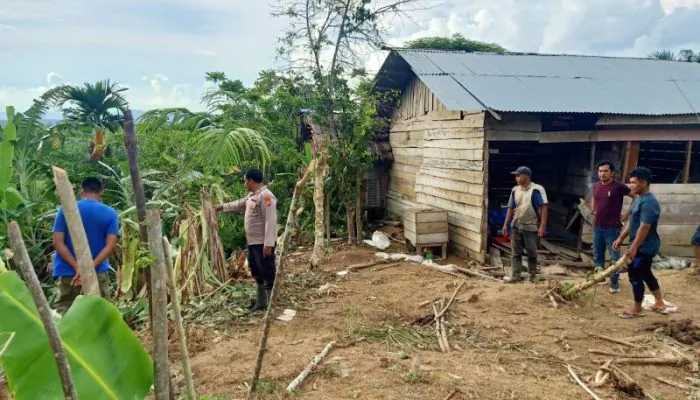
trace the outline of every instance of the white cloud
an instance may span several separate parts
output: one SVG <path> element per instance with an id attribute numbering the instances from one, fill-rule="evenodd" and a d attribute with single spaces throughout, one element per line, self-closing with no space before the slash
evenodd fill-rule
<path id="1" fill-rule="evenodd" d="M 168 82 L 169 78 L 160 73 L 156 73 L 149 81 L 150 86 L 155 93 L 159 93 L 161 90 L 163 84 Z"/>
<path id="2" fill-rule="evenodd" d="M 269 1 L 249 2 L 225 0 L 126 0 L 95 5 L 94 0 L 63 0 L 57 9 L 52 0 L 0 0 L 0 105 L 11 102 L 21 109 L 29 106 L 32 99 L 48 87 L 64 82 L 91 82 L 106 78 L 130 86 L 127 96 L 135 109 L 177 106 L 201 109 L 200 98 L 207 87 L 203 75 L 208 71 L 220 70 L 248 85 L 252 84 L 260 70 L 276 67 L 274 58 L 277 39 L 287 21 L 270 17 Z M 700 0 L 420 0 L 425 9 L 410 13 L 408 18 L 382 21 L 389 31 L 388 45 L 402 46 L 406 41 L 428 36 L 444 36 L 459 33 L 471 39 L 497 43 L 513 51 L 597 54 L 603 55 L 644 56 L 656 50 L 668 48 L 676 52 L 682 48 L 700 49 Z M 369 72 L 377 71 L 387 53 L 363 49 L 360 53 L 365 59 Z"/>

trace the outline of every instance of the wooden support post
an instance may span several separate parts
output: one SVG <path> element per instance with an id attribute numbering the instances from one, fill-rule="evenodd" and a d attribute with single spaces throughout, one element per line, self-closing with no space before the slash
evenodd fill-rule
<path id="1" fill-rule="evenodd" d="M 591 144 L 589 166 L 589 171 L 590 175 L 588 178 L 588 184 L 591 185 L 594 179 L 596 173 L 595 168 L 596 164 L 595 160 L 596 154 L 596 142 L 592 142 Z M 585 219 L 581 218 L 578 234 L 577 243 L 577 253 L 581 254 L 583 245 L 582 241 L 583 229 L 585 223 Z M 592 190 L 589 194 L 592 196 Z M 585 197 L 588 198 L 588 196 Z"/>
<path id="2" fill-rule="evenodd" d="M 100 296 L 100 291 L 92 255 L 77 204 L 74 192 L 66 171 L 60 168 L 53 166 L 54 181 L 56 186 L 56 191 L 62 206 L 62 210 L 67 224 L 75 255 L 79 269 L 77 272 L 81 278 L 82 292 L 87 295 L 93 295 Z"/>
<path id="3" fill-rule="evenodd" d="M 693 141 L 688 141 L 686 145 L 685 164 L 684 162 L 683 176 L 682 183 L 686 184 L 689 183 L 690 173 L 692 154 Z"/>
<path id="4" fill-rule="evenodd" d="M 51 348 L 52 348 L 63 390 L 65 399 L 74 400 L 78 398 L 70 372 L 70 366 L 57 329 L 53 322 L 49 305 L 39 282 L 23 241 L 19 227 L 14 220 L 8 226 L 8 233 L 9 241 L 14 252 L 16 264 L 20 270 L 29 289 L 47 334 Z"/>
<path id="5" fill-rule="evenodd" d="M 155 390 L 156 400 L 166 400 L 170 398 L 170 373 L 168 357 L 168 329 L 167 310 L 166 275 L 165 258 L 162 237 L 162 226 L 158 208 L 147 210 L 147 223 L 150 253 L 154 259 L 151 280 L 152 293 L 151 312 L 153 317 L 152 326 Z"/>
<path id="6" fill-rule="evenodd" d="M 637 167 L 639 157 L 640 153 L 640 141 L 630 141 L 626 143 L 625 152 L 624 164 L 622 170 L 622 182 L 627 182 L 629 178 L 629 175 L 633 169 Z"/>

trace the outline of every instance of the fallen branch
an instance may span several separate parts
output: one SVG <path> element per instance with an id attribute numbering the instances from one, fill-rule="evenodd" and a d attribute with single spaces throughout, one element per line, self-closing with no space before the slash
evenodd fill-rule
<path id="1" fill-rule="evenodd" d="M 197 398 L 194 386 L 192 373 L 190 365 L 190 360 L 187 347 L 185 331 L 183 325 L 180 303 L 178 292 L 175 282 L 172 260 L 170 252 L 170 245 L 165 235 L 163 238 L 163 246 L 166 264 L 166 272 L 167 284 L 170 294 L 173 317 L 178 337 L 179 348 L 182 359 L 183 371 L 185 378 L 188 400 L 196 400 Z"/>
<path id="2" fill-rule="evenodd" d="M 452 351 L 451 350 L 448 340 L 447 333 L 445 326 L 444 316 L 440 318 L 440 327 L 443 343 L 447 351 L 448 352 Z"/>
<path id="3" fill-rule="evenodd" d="M 576 374 L 571 366 L 572 365 L 567 365 L 568 370 L 569 374 L 573 377 L 577 384 L 583 388 L 593 399 L 598 400 L 602 400 L 601 398 L 596 395 L 593 391 L 584 384 Z"/>
<path id="4" fill-rule="evenodd" d="M 628 357 L 624 358 L 617 358 L 613 361 L 617 364 L 636 365 L 661 365 L 680 366 L 684 365 L 688 361 L 684 360 L 686 359 L 673 357 L 673 358 L 654 357 L 642 358 L 635 358 Z"/>
<path id="5" fill-rule="evenodd" d="M 468 269 L 461 267 L 455 266 L 454 268 L 458 270 L 459 271 L 471 276 L 477 277 L 495 282 L 502 283 L 502 281 L 491 276 L 484 274 Z"/>
<path id="6" fill-rule="evenodd" d="M 606 279 L 614 273 L 621 270 L 626 267 L 630 255 L 626 252 L 617 262 L 606 269 L 598 273 L 586 280 L 578 283 L 565 290 L 563 294 L 565 298 L 570 299 L 577 297 L 583 291 L 598 284 Z"/>
<path id="7" fill-rule="evenodd" d="M 49 343 L 53 351 L 53 355 L 56 362 L 65 398 L 71 400 L 77 400 L 78 398 L 71 375 L 69 363 L 58 332 L 53 322 L 49 305 L 47 300 L 44 294 L 26 249 L 19 227 L 14 220 L 8 226 L 8 235 L 10 244 L 15 255 L 15 262 L 22 274 L 31 294 L 42 322 L 46 331 Z"/>
<path id="8" fill-rule="evenodd" d="M 440 326 L 440 319 L 438 315 L 438 311 L 436 306 L 433 302 L 432 307 L 434 312 L 435 318 L 434 316 L 435 328 L 435 333 L 437 337 L 438 343 L 442 352 L 446 352 L 447 351 L 442 339 L 442 336 Z"/>
<path id="9" fill-rule="evenodd" d="M 588 349 L 587 351 L 592 354 L 595 354 L 609 356 L 617 358 L 648 358 L 651 356 L 647 355 L 625 354 L 617 353 L 609 351 L 597 349 Z"/>
<path id="10" fill-rule="evenodd" d="M 446 396 L 443 400 L 450 400 L 456 396 L 458 394 L 462 392 L 458 389 L 454 389 L 451 393 Z"/>
<path id="11" fill-rule="evenodd" d="M 353 346 L 359 343 L 365 342 L 366 341 L 366 337 L 360 337 L 360 338 L 353 340 L 347 343 L 341 344 L 336 344 L 335 347 L 338 348 L 345 348 Z"/>
<path id="12" fill-rule="evenodd" d="M 401 262 L 398 262 L 390 264 L 384 265 L 383 265 L 377 268 L 375 271 L 379 271 L 397 266 L 402 264 Z"/>
<path id="13" fill-rule="evenodd" d="M 553 295 L 549 294 L 548 296 L 554 308 L 557 309 L 559 308 L 559 305 L 554 298 Z"/>
<path id="14" fill-rule="evenodd" d="M 693 389 L 690 386 L 672 381 L 664 378 L 646 374 L 647 376 L 660 382 L 680 389 L 683 390 L 689 390 Z"/>
<path id="15" fill-rule="evenodd" d="M 457 295 L 460 290 L 464 285 L 466 282 L 464 281 L 460 283 L 460 284 L 453 293 L 450 299 L 445 307 L 441 310 L 439 312 L 436 316 L 435 319 L 439 319 L 440 318 L 447 312 L 449 308 L 453 303 Z"/>
<path id="16" fill-rule="evenodd" d="M 374 260 L 362 263 L 350 265 L 347 269 L 350 271 L 354 271 L 372 267 L 378 265 L 391 263 L 391 262 L 395 260 L 388 259 L 382 259 Z"/>
<path id="17" fill-rule="evenodd" d="M 287 386 L 286 390 L 291 393 L 299 387 L 312 371 L 314 367 L 318 365 L 328 353 L 335 344 L 335 341 L 329 342 L 322 351 L 314 357 L 314 358 L 298 376 Z"/>
<path id="18" fill-rule="evenodd" d="M 594 333 L 590 332 L 584 332 L 588 335 L 594 337 L 614 343 L 623 345 L 634 348 L 636 349 L 641 347 L 637 345 L 623 340 L 614 338 L 607 336 Z"/>

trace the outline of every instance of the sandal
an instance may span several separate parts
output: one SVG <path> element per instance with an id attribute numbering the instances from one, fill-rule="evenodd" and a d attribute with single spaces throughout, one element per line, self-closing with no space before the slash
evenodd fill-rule
<path id="1" fill-rule="evenodd" d="M 666 308 L 662 308 L 652 307 L 651 310 L 652 312 L 657 313 L 663 315 L 668 315 L 669 313 L 668 309 Z"/>
<path id="2" fill-rule="evenodd" d="M 644 317 L 646 315 L 642 312 L 636 313 L 626 311 L 619 314 L 617 316 L 623 319 L 631 319 Z"/>

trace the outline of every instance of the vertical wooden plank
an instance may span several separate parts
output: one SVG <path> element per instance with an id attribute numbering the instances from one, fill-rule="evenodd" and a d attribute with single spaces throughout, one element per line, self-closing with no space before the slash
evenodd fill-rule
<path id="1" fill-rule="evenodd" d="M 683 178 L 682 182 L 685 183 L 689 183 L 690 170 L 691 164 L 692 153 L 693 141 L 688 141 L 686 145 L 686 153 L 683 174 Z"/>
<path id="2" fill-rule="evenodd" d="M 596 147 L 596 142 L 592 142 L 591 144 L 589 166 L 590 175 L 587 177 L 589 186 L 592 183 L 595 165 Z M 583 229 L 585 221 L 582 217 L 581 220 L 578 233 L 577 246 L 578 253 L 581 253 L 582 249 L 582 241 Z M 593 194 L 589 192 L 586 197 L 589 198 L 588 196 Z"/>
<path id="3" fill-rule="evenodd" d="M 640 152 L 640 141 L 628 141 L 626 145 L 625 154 L 625 160 L 623 170 L 622 181 L 627 183 L 629 176 L 630 172 L 637 167 L 638 160 Z"/>
<path id="4" fill-rule="evenodd" d="M 488 190 L 489 178 L 488 174 L 489 168 L 489 157 L 490 153 L 489 149 L 490 145 L 490 141 L 484 140 L 483 143 L 483 158 L 484 162 L 483 175 L 483 190 L 482 195 L 483 201 L 482 205 L 481 238 L 481 254 L 485 257 L 488 251 L 488 230 L 489 232 L 488 219 L 489 203 L 488 198 L 489 188 Z"/>

